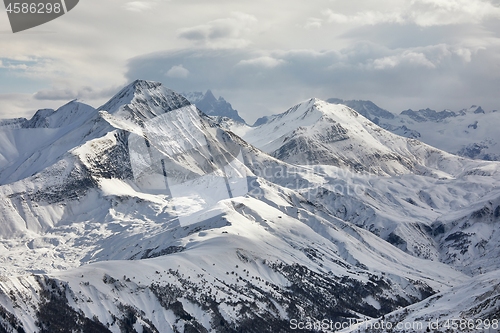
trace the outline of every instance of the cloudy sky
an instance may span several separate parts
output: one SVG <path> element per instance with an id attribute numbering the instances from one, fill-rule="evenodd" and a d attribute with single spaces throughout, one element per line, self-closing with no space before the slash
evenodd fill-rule
<path id="1" fill-rule="evenodd" d="M 273 0 L 150 0 L 146 1 L 96 0 L 80 0 L 79 4 L 69 13 L 47 24 L 16 34 L 11 32 L 5 9 L 0 10 L 0 118 L 31 116 L 37 108 L 49 107 L 56 108 L 75 97 L 95 107 L 100 106 L 124 85 L 138 78 L 160 81 L 175 91 L 204 91 L 211 88 L 216 96 L 222 95 L 250 122 L 263 115 L 282 112 L 294 104 L 310 97 L 354 99 L 368 99 L 394 113 L 408 108 L 461 109 L 477 103 L 487 110 L 500 109 L 498 94 L 500 86 L 500 0 L 396 0 L 380 1 L 358 0 Z"/>

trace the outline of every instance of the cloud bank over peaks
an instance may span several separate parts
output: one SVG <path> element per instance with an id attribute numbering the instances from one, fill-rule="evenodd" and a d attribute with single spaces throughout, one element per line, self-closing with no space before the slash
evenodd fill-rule
<path id="1" fill-rule="evenodd" d="M 328 98 L 334 95 L 345 98 L 370 99 L 395 112 L 411 107 L 414 99 L 433 101 L 453 98 L 457 105 L 446 101 L 446 108 L 461 107 L 492 90 L 496 79 L 486 77 L 481 81 L 468 79 L 473 74 L 486 73 L 496 60 L 490 52 L 485 52 L 484 48 L 442 44 L 405 48 L 389 48 L 379 44 L 367 42 L 358 42 L 347 47 L 337 50 L 294 49 L 290 50 L 210 49 L 206 48 L 188 49 L 172 52 L 160 52 L 132 59 L 128 65 L 127 79 L 132 80 L 138 77 L 162 82 L 167 86 L 177 91 L 212 90 L 223 96 L 239 110 L 244 118 L 251 122 L 257 117 L 281 111 L 295 102 L 311 97 Z M 432 102 L 426 103 L 422 107 L 433 106 Z M 482 99 L 481 103 L 487 105 L 490 101 Z M 411 102 L 400 102 L 410 98 Z"/>
<path id="2" fill-rule="evenodd" d="M 410 108 L 461 108 L 465 105 L 479 103 L 485 108 L 498 109 L 497 88 L 500 84 L 500 4 L 498 0 L 390 0 L 379 2 L 364 0 L 341 1 L 323 0 L 308 2 L 297 0 L 266 2 L 262 0 L 244 1 L 217 0 L 211 1 L 126 0 L 119 3 L 86 0 L 88 4 L 71 13 L 71 20 L 54 20 L 51 27 L 56 34 L 24 34 L 22 38 L 11 39 L 0 51 L 0 92 L 1 114 L 13 114 L 54 101 L 52 108 L 63 99 L 86 98 L 89 104 L 98 106 L 105 90 L 138 79 L 157 80 L 176 91 L 204 91 L 210 89 L 227 99 L 249 121 L 271 113 L 280 113 L 291 105 L 312 97 L 372 100 L 390 111 L 397 112 Z M 22 94 L 30 103 L 15 101 L 16 94 Z"/>

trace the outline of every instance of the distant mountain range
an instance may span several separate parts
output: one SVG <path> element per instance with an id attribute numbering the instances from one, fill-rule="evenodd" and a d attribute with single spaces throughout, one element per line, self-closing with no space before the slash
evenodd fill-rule
<path id="1" fill-rule="evenodd" d="M 370 101 L 358 100 L 344 100 L 337 98 L 331 98 L 326 101 L 333 104 L 346 105 L 381 127 L 393 133 L 410 138 L 414 138 L 455 155 L 476 159 L 500 161 L 500 137 L 497 133 L 500 125 L 500 113 L 495 110 L 486 112 L 481 106 L 474 105 L 457 111 L 445 110 L 439 112 L 428 108 L 415 111 L 410 109 L 402 111 L 399 115 L 389 112 Z M 234 117 L 222 109 L 212 108 L 211 115 L 223 115 L 239 122 L 243 122 L 240 117 Z M 270 121 L 275 116 L 265 116 L 258 119 L 252 126 L 257 127 Z"/>
<path id="2" fill-rule="evenodd" d="M 402 111 L 398 116 L 379 107 L 370 101 L 353 100 L 345 101 L 333 97 L 328 102 L 348 105 L 370 120 L 382 127 L 396 134 L 416 139 L 456 155 L 475 159 L 492 160 L 500 160 L 500 138 L 497 134 L 497 129 L 500 124 L 500 114 L 497 110 L 485 111 L 481 106 L 473 105 L 458 111 L 444 110 L 439 112 L 428 108 L 415 111 L 410 109 Z"/>
<path id="3" fill-rule="evenodd" d="M 500 305 L 500 163 L 458 157 L 415 139 L 392 134 L 349 106 L 310 98 L 253 126 L 226 117 L 232 111 L 217 111 L 212 94 L 198 94 L 198 104 L 194 95 L 176 93 L 157 82 L 135 80 L 97 109 L 74 100 L 56 110 L 42 109 L 31 118 L 0 120 L 0 332 L 168 332 L 318 332 L 328 323 L 327 331 L 336 331 L 339 326 L 346 332 L 420 332 L 453 330 L 454 320 L 464 317 L 476 325 L 471 331 L 483 331 L 486 319 L 495 333 Z M 425 111 L 392 117 L 372 104 L 356 103 L 366 115 L 383 123 L 405 119 L 407 125 L 445 123 L 450 120 L 491 115 L 469 111 L 453 116 Z M 388 321 L 393 325 L 390 330 L 373 329 Z M 200 110 L 204 98 L 212 109 Z M 396 325 L 421 322 L 423 326 Z"/>
<path id="4" fill-rule="evenodd" d="M 475 159 L 492 160 L 500 160 L 500 138 L 497 129 L 500 124 L 500 113 L 495 110 L 491 111 L 485 111 L 479 106 L 474 105 L 468 108 L 457 111 L 445 110 L 438 112 L 429 108 L 416 111 L 410 109 L 403 111 L 391 119 L 369 114 L 369 118 L 380 126 L 396 134 L 418 139 L 431 145 L 456 155 Z"/>
<path id="5" fill-rule="evenodd" d="M 219 117 L 224 117 L 229 118 L 241 123 L 245 123 L 244 119 L 239 116 L 238 111 L 233 109 L 230 103 L 227 102 L 223 97 L 215 98 L 211 90 L 207 90 L 206 93 L 198 92 L 185 92 L 181 94 L 188 99 L 191 103 L 196 105 L 196 107 L 206 114 L 210 116 Z"/>

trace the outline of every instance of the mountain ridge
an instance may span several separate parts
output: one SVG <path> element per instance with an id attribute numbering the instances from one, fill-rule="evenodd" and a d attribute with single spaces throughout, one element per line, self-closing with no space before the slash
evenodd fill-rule
<path id="1" fill-rule="evenodd" d="M 419 316 L 433 300 L 430 295 L 471 294 L 467 284 L 475 273 L 486 282 L 500 269 L 497 252 L 470 251 L 475 248 L 497 249 L 497 195 L 500 186 L 499 163 L 464 160 L 439 152 L 429 158 L 427 145 L 391 135 L 346 106 L 335 106 L 316 99 L 307 100 L 270 121 L 275 136 L 289 139 L 327 134 L 332 148 L 355 137 L 377 138 L 382 150 L 404 141 L 415 145 L 415 155 L 421 154 L 433 172 L 423 169 L 381 175 L 376 172 L 360 172 L 348 165 L 298 165 L 269 155 L 198 110 L 183 97 L 155 82 L 135 81 L 96 110 L 83 114 L 68 106 L 68 114 L 79 115 L 70 122 L 47 121 L 62 126 L 58 128 L 0 128 L 0 151 L 7 164 L 0 164 L 0 218 L 4 226 L 0 235 L 0 328 L 11 332 L 82 331 L 108 332 L 245 331 L 289 331 L 292 319 L 302 320 L 327 318 L 339 323 L 355 319 L 368 321 L 394 315 L 404 308 Z M 495 297 L 500 293 L 491 286 L 474 284 L 472 288 Z M 28 133 L 37 138 L 38 146 L 30 148 L 19 139 Z M 495 306 L 478 313 L 481 317 L 494 315 Z M 445 312 L 446 301 L 440 307 L 428 320 Z M 451 253 L 438 246 L 451 241 Z M 469 262 L 484 267 L 480 273 Z M 472 301 L 464 311 L 482 302 Z M 291 127 L 278 127 L 294 119 Z M 469 252 L 452 257 L 466 248 Z M 284 143 L 272 139 L 270 145 Z M 459 314 L 457 308 L 446 315 Z"/>
<path id="2" fill-rule="evenodd" d="M 233 109 L 230 103 L 229 103 L 221 96 L 217 99 L 213 94 L 209 88 L 205 93 L 199 92 L 185 92 L 181 94 L 188 99 L 191 103 L 196 105 L 201 111 L 210 116 L 217 117 L 228 118 L 239 123 L 246 124 L 245 120 L 241 118 L 237 110 Z"/>
<path id="3" fill-rule="evenodd" d="M 488 160 L 500 160 L 500 146 L 496 139 L 494 127 L 498 125 L 498 117 L 495 110 L 485 111 L 481 106 L 475 105 L 456 111 L 447 110 L 437 111 L 427 108 L 416 111 L 409 109 L 403 111 L 398 115 L 389 112 L 377 106 L 370 101 L 344 101 L 334 98 L 330 102 L 343 102 L 386 130 L 405 137 L 414 138 L 453 154 L 468 158 Z"/>

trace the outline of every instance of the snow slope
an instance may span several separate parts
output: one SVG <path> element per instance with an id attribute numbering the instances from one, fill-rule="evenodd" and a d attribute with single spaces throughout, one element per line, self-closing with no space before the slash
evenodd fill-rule
<path id="1" fill-rule="evenodd" d="M 423 301 L 408 307 L 403 310 L 398 310 L 376 320 L 354 323 L 340 332 L 381 332 L 385 331 L 398 332 L 430 332 L 434 331 L 449 332 L 500 332 L 500 323 L 498 317 L 500 304 L 499 271 L 493 271 L 478 278 L 432 296 Z M 391 326 L 392 330 L 386 328 Z"/>
<path id="2" fill-rule="evenodd" d="M 500 124 L 500 114 L 497 112 L 484 111 L 481 107 L 473 106 L 468 109 L 464 109 L 458 112 L 446 110 L 435 114 L 445 113 L 449 116 L 434 117 L 429 119 L 429 117 L 412 117 L 413 114 L 420 115 L 424 110 L 409 112 L 403 112 L 396 118 L 387 122 L 393 126 L 405 126 L 419 133 L 419 139 L 429 144 L 452 153 L 471 158 L 489 160 L 500 160 L 500 143 L 498 139 L 497 129 Z"/>
<path id="3" fill-rule="evenodd" d="M 96 332 L 237 332 L 289 331 L 291 319 L 310 318 L 343 321 L 354 318 L 370 320 L 405 309 L 421 312 L 431 295 L 485 290 L 499 264 L 498 247 L 499 164 L 460 159 L 417 142 L 391 135 L 347 108 L 311 99 L 272 121 L 273 136 L 266 138 L 264 129 L 239 126 L 241 137 L 257 139 L 261 148 L 279 150 L 281 137 L 305 138 L 318 145 L 325 136 L 331 139 L 319 155 L 306 155 L 291 149 L 282 160 L 272 157 L 226 129 L 191 105 L 185 98 L 155 82 L 135 81 L 97 110 L 74 103 L 54 112 L 42 111 L 31 129 L 10 125 L 1 129 L 4 164 L 0 165 L 0 331 L 17 332 L 91 331 Z M 337 165 L 311 165 L 319 160 L 300 160 L 301 167 L 286 161 L 325 154 L 340 161 Z M 484 303 L 479 299 L 446 312 L 450 317 Z M 349 160 L 356 158 L 373 172 L 358 173 Z M 23 139 L 29 132 L 38 137 L 34 148 Z M 493 315 L 490 310 L 470 315 L 476 318 Z M 443 311 L 452 304 L 441 301 L 438 310 Z M 377 160 L 368 148 L 381 151 Z M 339 141 L 346 153 L 334 149 Z M 474 284 L 466 290 L 472 280 L 487 282 Z"/>
<path id="4" fill-rule="evenodd" d="M 235 126 L 232 130 L 250 143 L 277 158 L 290 163 L 299 164 L 328 164 L 360 172 L 366 172 L 381 175 L 398 175 L 412 173 L 434 176 L 438 178 L 453 178 L 464 170 L 485 165 L 457 157 L 412 139 L 404 138 L 384 130 L 352 109 L 340 104 L 332 104 L 316 99 L 310 99 L 291 108 L 284 113 L 270 117 L 267 122 L 257 127 Z"/>
<path id="5" fill-rule="evenodd" d="M 410 109 L 403 111 L 397 115 L 381 108 L 370 101 L 352 100 L 346 101 L 332 97 L 328 102 L 336 104 L 344 104 L 352 108 L 376 124 L 393 133 L 407 137 L 417 139 L 439 149 L 464 157 L 487 160 L 500 160 L 500 144 L 498 140 L 497 129 L 500 125 L 500 115 L 497 110 L 489 111 L 476 105 L 456 111 L 446 110 L 438 112 L 429 108 L 416 111 Z"/>

